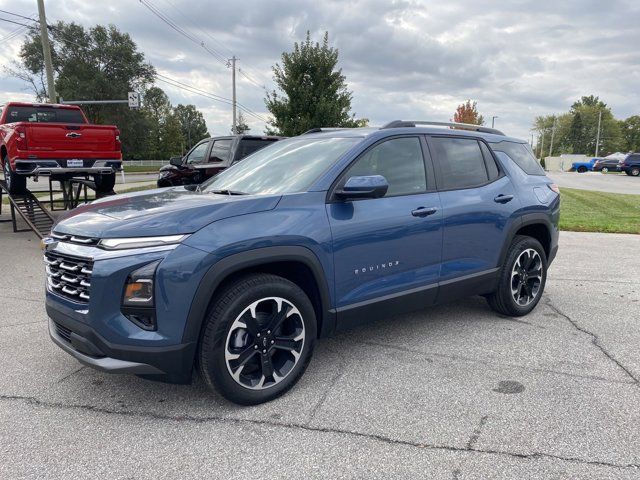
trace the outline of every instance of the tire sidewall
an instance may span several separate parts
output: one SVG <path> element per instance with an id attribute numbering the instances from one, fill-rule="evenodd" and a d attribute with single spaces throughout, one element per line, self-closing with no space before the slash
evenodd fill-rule
<path id="1" fill-rule="evenodd" d="M 517 237 L 509 251 L 505 264 L 500 286 L 501 291 L 500 293 L 509 305 L 509 308 L 515 312 L 518 316 L 527 314 L 535 308 L 543 295 L 547 277 L 548 264 L 546 254 L 543 247 L 536 239 L 529 237 Z M 517 259 L 522 252 L 529 248 L 534 249 L 540 256 L 542 263 L 543 273 L 540 288 L 538 294 L 533 302 L 525 306 L 520 305 L 515 301 L 511 292 L 511 276 L 512 270 Z"/>
<path id="2" fill-rule="evenodd" d="M 243 291 L 233 299 L 222 309 L 215 305 L 207 319 L 204 335 L 212 335 L 213 342 L 209 342 L 208 349 L 205 344 L 201 342 L 199 358 L 201 368 L 210 379 L 216 390 L 229 400 L 241 404 L 256 404 L 271 400 L 283 394 L 295 384 L 306 368 L 310 360 L 315 344 L 317 329 L 315 314 L 312 304 L 302 290 L 293 283 L 278 277 L 269 277 L 273 280 L 256 287 Z M 281 297 L 292 303 L 300 311 L 305 329 L 305 339 L 302 353 L 297 363 L 287 377 L 277 384 L 264 390 L 252 390 L 241 386 L 232 378 L 227 368 L 225 357 L 226 340 L 231 326 L 239 314 L 248 306 L 255 301 L 267 297 Z"/>
<path id="3" fill-rule="evenodd" d="M 632 168 L 630 171 L 630 175 L 633 176 L 639 176 L 640 174 L 640 168 L 635 167 L 637 168 Z"/>

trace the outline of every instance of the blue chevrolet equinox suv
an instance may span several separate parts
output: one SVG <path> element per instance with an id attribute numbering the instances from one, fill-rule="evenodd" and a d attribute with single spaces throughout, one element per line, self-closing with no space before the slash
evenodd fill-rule
<path id="1" fill-rule="evenodd" d="M 109 197 L 66 213 L 43 242 L 47 276 L 46 301 L 50 334 L 56 344 L 84 364 L 106 372 L 129 373 L 170 382 L 189 382 L 196 368 L 206 384 L 234 402 L 253 405 L 276 398 L 292 387 L 305 371 L 318 338 L 377 319 L 392 319 L 403 313 L 465 296 L 483 295 L 491 308 L 505 316 L 527 315 L 541 299 L 549 266 L 558 248 L 559 190 L 546 176 L 526 143 L 485 127 L 417 121 L 394 121 L 381 128 L 319 129 L 268 146 L 198 186 L 172 187 Z"/>

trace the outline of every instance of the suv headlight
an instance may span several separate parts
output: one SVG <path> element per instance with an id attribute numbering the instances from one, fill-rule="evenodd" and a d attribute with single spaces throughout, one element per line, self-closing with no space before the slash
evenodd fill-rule
<path id="1" fill-rule="evenodd" d="M 124 238 L 120 238 L 102 239 L 97 245 L 103 249 L 112 250 L 132 249 L 139 248 L 165 246 L 179 243 L 188 237 L 188 235 L 173 235 L 169 236 L 142 237 Z"/>
<path id="2" fill-rule="evenodd" d="M 156 330 L 156 324 L 154 292 L 155 272 L 161 260 L 157 260 L 142 267 L 134 271 L 128 276 L 123 293 L 121 311 L 127 318 L 145 330 Z"/>

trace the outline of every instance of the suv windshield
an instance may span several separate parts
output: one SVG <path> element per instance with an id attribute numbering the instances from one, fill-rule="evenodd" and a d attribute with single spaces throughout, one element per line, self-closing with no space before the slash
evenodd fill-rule
<path id="1" fill-rule="evenodd" d="M 201 185 L 201 190 L 206 192 L 221 191 L 231 191 L 249 194 L 269 194 L 292 193 L 304 191 L 329 167 L 354 145 L 363 139 L 359 137 L 337 138 L 310 138 L 299 137 L 288 140 L 280 141 L 253 154 Z"/>
<path id="2" fill-rule="evenodd" d="M 9 106 L 7 112 L 6 123 L 23 122 L 54 123 L 86 123 L 79 109 L 44 107 L 16 106 Z"/>

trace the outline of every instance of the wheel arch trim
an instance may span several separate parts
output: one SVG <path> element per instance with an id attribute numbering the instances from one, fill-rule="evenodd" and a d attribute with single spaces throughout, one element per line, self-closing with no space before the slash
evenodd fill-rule
<path id="1" fill-rule="evenodd" d="M 335 330 L 335 314 L 330 309 L 330 298 L 329 289 L 324 270 L 317 256 L 309 248 L 297 246 L 274 246 L 254 249 L 225 257 L 217 262 L 205 273 L 196 290 L 189 312 L 183 335 L 182 342 L 199 341 L 202 326 L 214 294 L 223 281 L 231 275 L 247 268 L 264 266 L 280 262 L 300 262 L 309 268 L 316 282 L 320 297 L 322 318 L 317 319 L 322 327 L 318 332 L 319 336 L 327 336 Z"/>
<path id="2" fill-rule="evenodd" d="M 547 214 L 540 212 L 536 213 L 531 213 L 522 215 L 521 220 L 512 224 L 507 235 L 505 244 L 503 245 L 499 260 L 499 267 L 503 265 L 511 244 L 518 231 L 524 227 L 531 225 L 540 224 L 546 228 L 550 242 L 552 242 L 553 228 L 552 223 Z"/>

